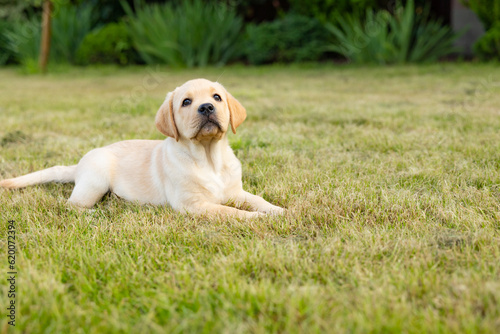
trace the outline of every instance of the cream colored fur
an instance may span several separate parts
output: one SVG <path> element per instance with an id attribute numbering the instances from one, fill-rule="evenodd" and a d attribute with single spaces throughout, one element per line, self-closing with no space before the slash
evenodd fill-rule
<path id="1" fill-rule="evenodd" d="M 253 195 L 243 190 L 241 178 L 241 165 L 228 144 L 227 135 L 229 127 L 235 132 L 237 127 L 244 121 L 246 114 L 244 107 L 221 85 L 204 79 L 195 79 L 187 82 L 168 94 L 156 117 L 156 125 L 160 132 L 168 136 L 165 140 L 132 140 L 124 141 L 90 151 L 74 166 L 57 166 L 12 179 L 0 181 L 0 186 L 12 189 L 48 182 L 75 182 L 75 187 L 68 201 L 72 204 L 90 209 L 106 193 L 110 191 L 127 200 L 147 204 L 162 205 L 169 204 L 174 210 L 199 214 L 209 214 L 230 215 L 240 217 L 254 217 L 260 214 L 281 214 L 285 210 L 269 203 L 259 196 Z M 199 112 L 199 106 L 208 102 L 214 106 L 214 112 L 207 116 Z M 231 201 L 239 205 L 246 204 L 252 211 L 240 210 L 223 204 Z M 185 100 L 189 100 L 191 104 L 183 106 Z"/>

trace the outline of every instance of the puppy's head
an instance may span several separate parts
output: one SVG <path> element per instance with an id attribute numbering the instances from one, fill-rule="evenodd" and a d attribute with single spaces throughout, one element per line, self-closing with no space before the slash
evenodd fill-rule
<path id="1" fill-rule="evenodd" d="M 233 132 L 236 133 L 236 128 L 243 122 L 246 117 L 246 110 L 223 86 L 218 83 L 209 81 L 205 79 L 196 79 L 187 82 L 168 94 L 164 102 L 158 111 L 156 117 L 156 125 L 159 131 L 166 135 L 174 138 L 178 141 L 181 138 L 185 138 L 199 141 L 203 141 L 222 138 L 230 126 Z"/>

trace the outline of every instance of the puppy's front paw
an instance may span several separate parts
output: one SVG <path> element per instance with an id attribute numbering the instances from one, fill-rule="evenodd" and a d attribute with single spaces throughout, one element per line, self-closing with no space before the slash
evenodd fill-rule
<path id="1" fill-rule="evenodd" d="M 264 212 L 267 214 L 274 215 L 281 215 L 285 214 L 286 210 L 280 207 L 272 205 L 269 209 L 268 207 Z"/>
<path id="2" fill-rule="evenodd" d="M 266 216 L 266 213 L 260 212 L 254 211 L 256 212 L 247 212 L 246 217 L 249 218 L 253 218 L 262 217 Z"/>

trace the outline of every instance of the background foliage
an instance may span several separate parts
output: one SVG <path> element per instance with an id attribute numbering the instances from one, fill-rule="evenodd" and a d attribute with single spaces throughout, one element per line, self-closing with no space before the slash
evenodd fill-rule
<path id="1" fill-rule="evenodd" d="M 92 8 L 87 5 L 80 5 L 76 6 L 66 5 L 62 5 L 55 8 L 52 20 L 52 29 L 50 58 L 52 62 L 74 64 L 77 51 L 81 42 L 92 30 L 96 25 L 92 15 Z M 39 15 L 32 14 L 23 19 L 18 18 L 9 22 L 7 27 L 4 31 L 7 52 L 11 54 L 14 59 L 30 70 L 36 71 L 40 47 L 41 29 L 41 19 Z"/>
<path id="2" fill-rule="evenodd" d="M 53 21 L 52 32 L 52 38 L 53 44 L 51 47 L 51 53 L 56 59 L 70 63 L 75 63 L 76 53 L 81 43 L 87 34 L 89 34 L 96 25 L 93 15 L 93 9 L 90 5 L 84 4 L 76 6 L 70 6 L 68 5 L 62 6 L 56 10 Z"/>
<path id="3" fill-rule="evenodd" d="M 474 50 L 480 59 L 485 60 L 500 60 L 500 22 L 498 22 L 490 28 L 474 45 Z"/>
<path id="4" fill-rule="evenodd" d="M 338 17 L 347 13 L 363 14 L 366 10 L 368 8 L 376 10 L 386 8 L 386 1 L 374 0 L 289 0 L 291 10 L 306 16 L 314 17 L 324 23 L 330 23 L 335 24 Z"/>
<path id="5" fill-rule="evenodd" d="M 27 68 L 35 69 L 39 54 L 40 44 L 40 19 L 36 15 L 23 20 L 19 19 L 9 22 L 7 28 L 3 31 L 6 42 L 6 47 L 7 51 L 14 60 Z M 58 61 L 53 56 L 52 59 Z"/>
<path id="6" fill-rule="evenodd" d="M 235 62 L 255 64 L 318 61 L 346 58 L 354 62 L 383 64 L 436 61 L 460 51 L 452 47 L 456 34 L 428 8 L 436 8 L 436 4 L 421 0 L 310 0 L 208 0 L 168 1 L 152 0 L 55 0 L 53 47 L 51 53 L 52 63 L 86 64 L 108 62 L 124 64 L 136 63 L 165 64 L 176 67 L 219 65 Z M 16 62 L 35 68 L 40 33 L 36 31 L 40 26 L 41 0 L 0 0 L 0 16 L 10 23 L 0 27 L 0 64 Z M 488 29 L 500 20 L 500 2 L 492 0 L 462 0 L 476 12 Z M 474 50 L 480 59 L 497 59 L 495 33 L 491 31 Z M 110 23 L 118 23 L 120 28 L 113 25 L 99 33 L 100 28 Z M 103 45 L 108 37 L 111 45 Z M 80 48 L 80 44 L 85 39 L 85 44 Z"/>
<path id="7" fill-rule="evenodd" d="M 479 58 L 483 60 L 500 60 L 500 1 L 494 0 L 461 0 L 464 4 L 472 9 L 478 16 L 481 20 L 486 31 L 486 33 L 474 44 L 474 51 Z"/>
<path id="8" fill-rule="evenodd" d="M 243 27 L 243 21 L 234 10 L 222 3 L 211 2 L 207 3 L 201 0 L 191 0 L 182 2 L 176 5 L 169 4 L 159 5 L 142 5 L 136 8 L 134 13 L 131 7 L 124 3 L 128 16 L 128 27 L 134 45 L 147 64 L 164 63 L 176 66 L 187 67 L 213 65 L 223 65 L 238 56 L 241 49 L 239 42 L 240 34 Z"/>
<path id="9" fill-rule="evenodd" d="M 258 24 L 251 24 L 247 25 L 246 36 L 246 56 L 249 62 L 253 64 L 259 64 L 275 62 L 289 62 L 312 61 L 320 59 L 324 53 L 327 40 L 327 33 L 323 25 L 317 19 L 295 14 L 287 14 L 282 18 L 269 22 Z"/>
<path id="10" fill-rule="evenodd" d="M 116 64 L 125 65 L 136 62 L 138 56 L 133 47 L 131 37 L 125 24 L 121 22 L 119 23 L 110 23 L 100 29 L 96 29 L 85 36 L 78 49 L 76 56 L 76 63 L 80 65 L 97 64 Z"/>
<path id="11" fill-rule="evenodd" d="M 387 11 L 374 12 L 368 8 L 364 16 L 356 14 L 342 16 L 338 15 L 336 19 L 338 26 L 327 23 L 327 27 L 336 39 L 329 49 L 337 52 L 356 63 L 376 63 L 385 64 L 415 62 L 424 62 L 435 61 L 454 52 L 453 43 L 456 37 L 449 27 L 443 26 L 440 22 L 430 18 L 428 8 L 422 10 L 420 14 L 415 14 L 415 5 L 413 0 L 408 0 L 405 6 L 398 5 L 392 14 Z"/>
<path id="12" fill-rule="evenodd" d="M 10 25 L 8 21 L 0 20 L 0 65 L 3 65 L 7 63 L 13 55 L 8 45 L 9 41 L 6 35 Z"/>
<path id="13" fill-rule="evenodd" d="M 462 0 L 463 5 L 464 4 L 474 11 L 482 22 L 486 31 L 493 27 L 496 23 L 500 22 L 500 1 L 496 0 Z"/>

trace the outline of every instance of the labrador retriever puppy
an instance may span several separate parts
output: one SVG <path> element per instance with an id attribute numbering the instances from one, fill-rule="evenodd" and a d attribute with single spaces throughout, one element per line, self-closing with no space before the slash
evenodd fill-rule
<path id="1" fill-rule="evenodd" d="M 109 191 L 127 200 L 145 204 L 162 205 L 168 204 L 175 210 L 188 213 L 230 216 L 249 218 L 264 214 L 281 214 L 285 210 L 243 190 L 241 165 L 228 144 L 227 134 L 229 127 L 236 133 L 236 128 L 246 119 L 246 110 L 221 84 L 203 79 L 196 79 L 187 82 L 169 93 L 157 113 L 155 122 L 158 130 L 168 137 L 164 140 L 131 140 L 123 141 L 90 151 L 74 166 L 57 166 L 12 179 L 7 179 L 0 182 L 1 187 L 13 189 L 49 182 L 74 182 L 75 186 L 68 202 L 80 207 L 90 208 Z M 246 205 L 251 211 L 240 210 L 223 204 L 233 201 L 237 206 Z"/>

